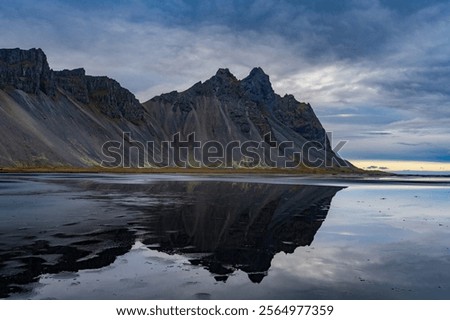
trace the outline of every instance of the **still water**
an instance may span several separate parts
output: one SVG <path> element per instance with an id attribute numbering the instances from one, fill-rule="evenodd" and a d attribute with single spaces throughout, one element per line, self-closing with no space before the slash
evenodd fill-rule
<path id="1" fill-rule="evenodd" d="M 0 297 L 12 299 L 450 299 L 450 180 L 443 178 L 387 178 L 381 179 L 278 176 L 236 176 L 45 174 L 30 175 L 4 174 L 0 176 Z"/>

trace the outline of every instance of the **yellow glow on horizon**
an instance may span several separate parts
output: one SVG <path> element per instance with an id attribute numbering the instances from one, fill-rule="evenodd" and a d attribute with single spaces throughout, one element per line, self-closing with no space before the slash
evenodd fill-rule
<path id="1" fill-rule="evenodd" d="M 349 160 L 351 163 L 360 168 L 370 170 L 397 171 L 407 170 L 416 171 L 450 171 L 450 162 L 433 162 L 411 161 L 404 161 L 382 160 Z M 377 168 L 370 168 L 374 166 Z"/>

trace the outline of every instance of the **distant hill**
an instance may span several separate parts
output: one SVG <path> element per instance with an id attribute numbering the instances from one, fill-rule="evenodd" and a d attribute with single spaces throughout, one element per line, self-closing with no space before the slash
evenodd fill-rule
<path id="1" fill-rule="evenodd" d="M 236 167 L 281 167 L 301 164 L 316 167 L 353 167 L 332 151 L 325 131 L 310 105 L 299 102 L 291 95 L 279 96 L 273 91 L 269 78 L 261 68 L 254 68 L 246 78 L 239 80 L 226 69 L 219 69 L 213 77 L 206 81 L 197 83 L 184 92 L 172 92 L 161 95 L 141 104 L 130 91 L 124 88 L 116 81 L 107 77 L 88 76 L 83 69 L 52 71 L 42 50 L 0 49 L 0 167 L 48 167 L 57 166 L 80 167 L 102 166 L 117 167 L 167 166 Z"/>

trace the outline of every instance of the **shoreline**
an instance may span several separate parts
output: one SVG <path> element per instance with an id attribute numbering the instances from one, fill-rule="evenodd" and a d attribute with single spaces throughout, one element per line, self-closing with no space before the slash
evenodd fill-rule
<path id="1" fill-rule="evenodd" d="M 207 168 L 124 168 L 116 168 L 112 169 L 96 167 L 87 167 L 83 168 L 77 167 L 28 167 L 26 168 L 0 168 L 0 175 L 19 174 L 29 175 L 38 174 L 88 174 L 99 175 L 103 174 L 124 175 L 170 175 L 215 176 L 236 176 L 240 175 L 250 177 L 255 176 L 294 176 L 313 179 L 335 181 L 339 180 L 350 181 L 386 183 L 391 183 L 389 177 L 398 182 L 405 182 L 410 183 L 409 179 L 450 179 L 450 175 L 428 174 L 402 174 L 379 171 L 368 171 L 360 169 L 354 170 L 337 170 L 315 169 L 306 170 L 304 169 L 281 169 L 277 168 L 265 169 L 259 168 L 251 169 L 243 168 L 239 169 Z"/>
<path id="2" fill-rule="evenodd" d="M 344 175 L 361 176 L 399 176 L 396 174 L 380 171 L 367 171 L 360 169 L 337 169 L 309 168 L 293 169 L 271 168 L 235 168 L 231 169 L 227 168 L 178 168 L 174 167 L 166 168 L 114 168 L 92 167 L 6 167 L 0 169 L 0 173 L 27 173 L 31 174 L 40 173 L 94 173 L 102 174 L 106 173 L 119 174 L 203 174 L 260 174 L 313 175 L 323 175 L 340 176 Z"/>
<path id="3" fill-rule="evenodd" d="M 0 174 L 4 173 L 9 174 L 44 174 L 58 173 L 75 174 L 79 173 L 94 174 L 183 174 L 202 175 L 206 174 L 211 175 L 233 175 L 237 174 L 250 175 L 293 175 L 312 176 L 316 177 L 320 176 L 339 177 L 393 177 L 404 178 L 408 177 L 439 178 L 450 178 L 448 174 L 420 174 L 416 173 L 412 174 L 402 174 L 377 170 L 369 171 L 358 168 L 354 169 L 345 169 L 301 168 L 293 169 L 271 168 L 235 168 L 231 169 L 227 168 L 178 168 L 174 167 L 166 168 L 114 168 L 92 167 L 8 167 L 0 168 Z"/>

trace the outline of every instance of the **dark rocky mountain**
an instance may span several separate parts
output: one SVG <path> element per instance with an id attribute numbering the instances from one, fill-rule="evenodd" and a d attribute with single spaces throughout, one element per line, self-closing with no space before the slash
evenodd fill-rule
<path id="1" fill-rule="evenodd" d="M 141 166 L 159 165 L 172 166 L 182 163 L 191 166 L 209 165 L 216 166 L 284 166 L 286 162 L 298 164 L 297 160 L 306 154 L 305 146 L 314 146 L 308 150 L 309 158 L 301 158 L 306 165 L 342 167 L 349 164 L 333 153 L 324 129 L 309 104 L 299 102 L 291 95 L 280 96 L 275 93 L 268 77 L 261 68 L 254 68 L 246 79 L 239 80 L 227 69 L 219 69 L 213 77 L 206 81 L 197 83 L 186 91 L 163 94 L 141 104 L 130 91 L 124 88 L 116 81 L 107 77 L 87 76 L 84 69 L 56 71 L 50 69 L 44 52 L 40 49 L 23 50 L 19 49 L 1 49 L 0 57 L 0 165 L 4 167 L 69 166 L 84 167 L 101 165 L 116 166 L 120 165 Z M 174 141 L 174 134 L 182 142 L 194 137 L 203 146 L 207 141 L 213 149 L 223 145 L 223 161 L 210 163 L 205 161 L 205 148 L 180 148 L 180 159 L 176 160 L 165 146 Z M 104 152 L 103 145 L 109 141 L 117 141 L 111 152 Z M 236 144 L 246 144 L 246 150 L 225 147 L 232 142 Z"/>
<path id="2" fill-rule="evenodd" d="M 145 141 L 154 139 L 156 122 L 144 116 L 145 110 L 134 95 L 114 80 L 104 77 L 86 76 L 84 69 L 53 71 L 49 68 L 45 54 L 39 49 L 24 50 L 16 49 L 2 49 L 0 53 L 0 134 L 3 138 L 0 142 L 0 167 L 28 167 L 67 166 L 84 167 L 100 165 L 104 157 L 102 153 L 102 145 L 109 140 L 122 140 L 123 132 L 129 132 L 135 138 L 141 141 Z"/>
<path id="3" fill-rule="evenodd" d="M 306 164 L 317 163 L 318 158 L 331 165 L 333 158 L 337 159 L 336 166 L 345 165 L 344 161 L 337 157 L 331 149 L 325 130 L 309 104 L 299 102 L 291 95 L 279 96 L 274 91 L 268 77 L 261 68 L 254 68 L 245 79 L 239 80 L 227 69 L 219 69 L 216 75 L 203 83 L 201 81 L 182 93 L 174 92 L 155 97 L 149 101 L 144 103 L 146 110 L 153 119 L 158 118 L 162 126 L 163 134 L 169 137 L 180 131 L 182 140 L 187 140 L 190 133 L 195 132 L 197 140 L 204 141 L 217 141 L 226 146 L 230 141 L 238 141 L 242 143 L 246 141 L 267 141 L 270 133 L 271 144 L 275 146 L 270 152 L 270 157 L 280 166 L 288 159 L 292 158 L 294 152 L 302 152 L 305 145 L 312 141 L 318 142 L 317 147 L 309 149 L 310 159 L 303 159 Z M 253 150 L 263 158 L 270 158 L 266 147 Z M 242 154 L 233 154 L 233 162 L 236 163 L 242 160 Z M 282 144 L 288 141 L 293 145 Z M 280 155 L 286 152 L 286 158 Z"/>

